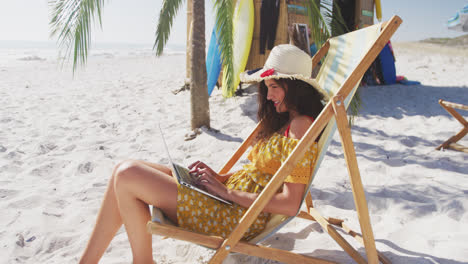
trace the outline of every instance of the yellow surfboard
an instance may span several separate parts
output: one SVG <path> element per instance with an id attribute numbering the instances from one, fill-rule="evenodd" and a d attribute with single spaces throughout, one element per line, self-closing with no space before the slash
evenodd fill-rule
<path id="1" fill-rule="evenodd" d="M 375 5 L 376 17 L 379 22 L 381 22 L 382 18 L 382 11 L 381 4 L 380 0 L 375 0 Z"/>
<path id="2" fill-rule="evenodd" d="M 254 24 L 254 7 L 253 0 L 237 0 L 233 18 L 233 59 L 234 81 L 234 89 L 228 89 L 227 86 L 226 74 L 224 70 L 222 83 L 223 91 L 223 96 L 227 97 L 232 96 L 240 82 L 240 73 L 244 71 L 246 66 L 251 46 L 253 36 Z"/>

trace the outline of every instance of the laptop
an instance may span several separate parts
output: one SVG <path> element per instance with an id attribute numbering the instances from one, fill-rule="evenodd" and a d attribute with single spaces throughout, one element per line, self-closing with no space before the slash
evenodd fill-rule
<path id="1" fill-rule="evenodd" d="M 170 163 L 171 163 L 173 175 L 174 175 L 179 183 L 180 184 L 186 187 L 201 193 L 211 198 L 219 201 L 232 206 L 232 202 L 229 201 L 217 196 L 210 193 L 198 187 L 196 183 L 196 179 L 190 174 L 189 169 L 173 162 L 170 155 L 161 127 L 159 126 L 160 134 Z"/>

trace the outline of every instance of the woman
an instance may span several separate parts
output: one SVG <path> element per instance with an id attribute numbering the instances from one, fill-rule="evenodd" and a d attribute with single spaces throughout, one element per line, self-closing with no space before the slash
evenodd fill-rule
<path id="1" fill-rule="evenodd" d="M 251 162 L 239 171 L 224 175 L 219 175 L 203 162 L 196 162 L 188 167 L 199 177 L 199 184 L 210 192 L 233 202 L 233 206 L 224 204 L 178 184 L 168 167 L 143 161 L 125 161 L 115 167 L 102 203 L 93 232 L 81 259 L 81 263 L 97 263 L 117 231 L 124 224 L 130 241 L 133 257 L 133 263 L 152 263 L 152 237 L 146 230 L 146 224 L 150 219 L 149 205 L 154 205 L 161 209 L 168 218 L 181 227 L 198 232 L 226 237 L 231 232 L 247 209 L 253 202 L 294 148 L 323 108 L 322 101 L 327 99 L 325 92 L 314 87 L 315 83 L 310 77 L 312 70 L 310 55 L 292 45 L 279 45 L 272 50 L 263 69 L 251 75 L 243 74 L 241 78 L 243 82 L 259 82 L 258 108 L 258 119 L 263 121 L 258 138 L 248 157 Z M 264 228 L 271 213 L 294 216 L 299 209 L 304 192 L 315 163 L 317 147 L 315 142 L 308 150 L 291 174 L 286 178 L 283 186 L 273 197 L 242 238 L 247 240 L 259 234 Z"/>

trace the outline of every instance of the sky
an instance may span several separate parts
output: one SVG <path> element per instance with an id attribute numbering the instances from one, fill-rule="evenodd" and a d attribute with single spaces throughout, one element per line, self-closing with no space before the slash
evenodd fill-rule
<path id="1" fill-rule="evenodd" d="M 142 44 L 152 47 L 155 37 L 156 25 L 162 0 L 109 0 L 104 3 L 102 28 L 95 26 L 92 30 L 92 43 L 119 43 Z M 392 39 L 393 42 L 415 41 L 431 37 L 455 37 L 463 34 L 446 29 L 446 21 L 465 5 L 468 4 L 468 0 L 381 0 L 382 6 L 383 19 L 387 20 L 393 15 L 398 15 L 403 19 L 403 23 Z M 56 42 L 58 37 L 50 37 L 50 28 L 49 23 L 51 11 L 48 0 L 0 0 L 0 41 L 37 41 L 44 42 L 49 41 Z M 186 3 L 178 12 L 173 25 L 173 29 L 168 43 L 175 45 L 185 45 L 186 31 Z M 206 38 L 209 38 L 214 22 L 212 4 L 214 0 L 206 0 L 205 4 L 206 14 Z"/>

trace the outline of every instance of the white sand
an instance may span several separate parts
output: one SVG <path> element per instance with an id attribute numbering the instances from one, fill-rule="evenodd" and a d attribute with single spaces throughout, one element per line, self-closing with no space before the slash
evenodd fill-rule
<path id="1" fill-rule="evenodd" d="M 0 263 L 76 263 L 89 237 L 112 167 L 120 161 L 130 158 L 166 163 L 157 128 L 159 121 L 165 131 L 172 155 L 178 161 L 187 164 L 197 159 L 204 160 L 218 170 L 255 125 L 256 105 L 255 87 L 248 89 L 246 96 L 224 100 L 218 91 L 210 98 L 211 124 L 219 133 L 206 131 L 192 141 L 184 141 L 184 136 L 189 130 L 189 92 L 183 92 L 175 95 L 171 92 L 183 84 L 185 73 L 185 55 L 177 54 L 156 58 L 147 51 L 93 51 L 86 68 L 78 71 L 73 79 L 69 66 L 61 69 L 53 50 L 0 50 L 0 212 Z M 468 56 L 466 50 L 443 49 L 421 44 L 395 45 L 398 73 L 423 84 L 412 86 L 396 85 L 362 87 L 363 109 L 352 130 L 360 169 L 367 197 L 377 248 L 395 263 L 468 263 L 468 155 L 462 152 L 433 150 L 436 146 L 460 129 L 461 125 L 437 104 L 439 98 L 468 105 Z M 337 134 L 315 179 L 312 191 L 316 206 L 324 215 L 346 219 L 349 225 L 359 231 L 349 180 L 338 135 Z M 346 263 L 353 262 L 330 237 L 323 232 L 318 224 L 296 219 L 264 244 Z M 206 263 L 213 251 L 184 242 L 154 236 L 154 258 L 160 263 Z M 125 232 L 121 229 L 102 259 L 102 263 L 131 263 L 131 252 Z M 264 263 L 266 260 L 238 255 L 229 257 L 226 263 Z M 468 146 L 468 138 L 460 142 Z M 358 245 L 359 251 L 364 254 L 364 248 Z"/>

